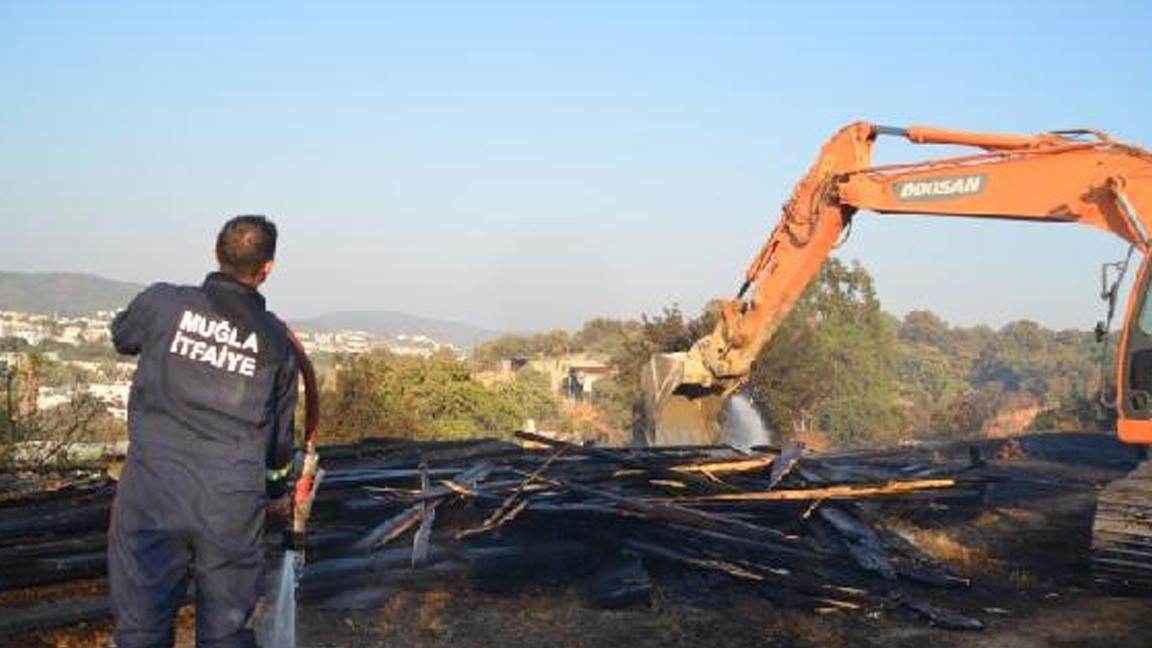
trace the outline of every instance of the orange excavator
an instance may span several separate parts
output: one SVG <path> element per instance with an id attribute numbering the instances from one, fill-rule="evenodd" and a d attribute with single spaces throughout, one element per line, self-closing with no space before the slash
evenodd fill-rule
<path id="1" fill-rule="evenodd" d="M 716 327 L 686 352 L 653 356 L 640 377 L 646 400 L 646 442 L 661 445 L 716 443 L 720 440 L 724 403 L 747 380 L 752 364 L 851 224 L 858 210 L 895 214 L 935 215 L 1089 225 L 1115 234 L 1144 256 L 1128 300 L 1115 366 L 1115 406 L 1119 439 L 1130 444 L 1152 445 L 1152 237 L 1152 152 L 1119 142 L 1097 130 L 1077 129 L 1029 135 L 970 132 L 928 127 L 889 127 L 860 122 L 842 128 L 824 145 L 819 157 L 796 186 L 773 233 L 751 263 L 735 298 L 721 301 Z M 1099 501 L 1093 539 L 1093 571 L 1099 582 L 1152 588 L 1152 463 L 1146 463 L 1105 489 Z M 972 147 L 978 152 L 911 163 L 873 166 L 872 148 L 879 137 L 901 137 L 913 143 Z M 1109 325 L 1116 302 L 1118 280 L 1106 292 Z M 1107 339 L 1107 325 L 1098 326 L 1098 338 Z"/>

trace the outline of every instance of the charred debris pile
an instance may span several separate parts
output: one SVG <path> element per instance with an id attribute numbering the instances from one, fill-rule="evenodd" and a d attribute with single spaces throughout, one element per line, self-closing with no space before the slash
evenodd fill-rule
<path id="1" fill-rule="evenodd" d="M 988 479 L 977 462 L 942 462 L 905 455 L 854 453 L 808 455 L 798 446 L 744 453 L 725 446 L 658 448 L 609 448 L 568 443 L 529 433 L 517 433 L 520 443 L 498 441 L 418 442 L 378 439 L 322 449 L 323 476 L 307 541 L 307 564 L 297 593 L 303 604 L 325 607 L 360 607 L 380 604 L 399 589 L 456 580 L 496 591 L 535 585 L 579 585 L 595 606 L 645 605 L 656 590 L 676 587 L 690 577 L 736 584 L 783 606 L 867 613 L 897 608 L 949 629 L 980 629 L 980 621 L 953 610 L 949 591 L 969 584 L 884 524 L 885 506 L 938 506 L 959 500 L 979 502 Z M 109 613 L 102 591 L 106 526 L 115 484 L 101 476 L 76 477 L 29 489 L 6 487 L 0 497 L 0 636 L 103 618 Z M 13 592 L 66 591 L 32 604 Z"/>

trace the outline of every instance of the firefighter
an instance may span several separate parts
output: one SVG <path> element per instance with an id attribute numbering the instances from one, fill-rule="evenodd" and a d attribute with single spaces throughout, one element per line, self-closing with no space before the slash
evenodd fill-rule
<path id="1" fill-rule="evenodd" d="M 251 623 L 263 567 L 263 540 L 266 511 L 286 512 L 293 451 L 293 413 L 296 404 L 298 367 L 285 324 L 269 311 L 258 289 L 272 271 L 277 237 L 276 225 L 264 217 L 244 215 L 229 220 L 218 234 L 215 251 L 220 271 L 209 274 L 200 287 L 156 283 L 140 293 L 110 326 L 117 352 L 139 356 L 129 404 L 130 447 L 114 503 L 109 535 L 108 564 L 110 597 L 116 624 L 112 644 L 118 648 L 172 646 L 176 613 L 186 600 L 189 581 L 195 583 L 196 645 L 205 648 L 255 647 Z"/>

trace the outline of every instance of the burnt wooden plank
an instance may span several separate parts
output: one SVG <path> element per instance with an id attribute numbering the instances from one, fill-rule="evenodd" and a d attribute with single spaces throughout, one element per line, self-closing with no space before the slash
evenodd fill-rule
<path id="1" fill-rule="evenodd" d="M 37 631 L 42 631 L 110 618 L 111 614 L 110 604 L 104 595 L 91 596 L 19 606 L 0 607 L 0 637 L 13 637 Z"/>

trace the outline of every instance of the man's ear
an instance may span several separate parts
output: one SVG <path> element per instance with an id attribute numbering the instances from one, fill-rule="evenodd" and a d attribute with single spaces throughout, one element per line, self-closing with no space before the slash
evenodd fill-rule
<path id="1" fill-rule="evenodd" d="M 275 264 L 274 260 L 270 260 L 265 262 L 260 271 L 261 275 L 265 280 L 272 273 Z"/>

